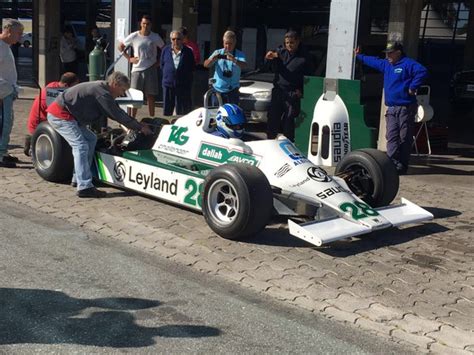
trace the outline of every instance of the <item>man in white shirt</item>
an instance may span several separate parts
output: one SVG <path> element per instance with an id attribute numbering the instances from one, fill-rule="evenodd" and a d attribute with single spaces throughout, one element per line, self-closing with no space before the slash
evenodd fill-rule
<path id="1" fill-rule="evenodd" d="M 17 74 L 14 57 L 12 52 L 10 46 L 19 42 L 23 33 L 24 26 L 19 21 L 12 19 L 5 19 L 3 29 L 0 35 L 0 167 L 11 168 L 16 167 L 17 158 L 8 154 L 8 146 L 13 123 L 13 101 L 16 99 L 18 90 L 17 83 Z"/>
<path id="2" fill-rule="evenodd" d="M 124 39 L 124 40 L 119 46 L 119 50 L 123 51 L 128 46 L 132 46 L 133 50 L 133 57 L 124 52 L 124 56 L 132 64 L 131 87 L 143 91 L 146 96 L 149 110 L 149 115 L 154 118 L 155 112 L 155 95 L 159 94 L 158 73 L 159 62 L 158 57 L 158 47 L 161 51 L 165 44 L 161 37 L 158 34 L 151 31 L 152 26 L 151 17 L 147 15 L 143 15 L 140 24 L 140 30 L 132 33 Z M 132 109 L 132 117 L 136 116 L 136 109 Z"/>

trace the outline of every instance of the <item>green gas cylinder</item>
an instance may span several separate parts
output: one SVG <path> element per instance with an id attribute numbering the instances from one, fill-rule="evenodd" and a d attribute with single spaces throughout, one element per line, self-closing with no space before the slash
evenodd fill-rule
<path id="1" fill-rule="evenodd" d="M 101 48 L 100 43 L 97 43 L 94 48 L 89 55 L 89 81 L 102 80 L 105 72 L 106 58 L 104 50 Z"/>

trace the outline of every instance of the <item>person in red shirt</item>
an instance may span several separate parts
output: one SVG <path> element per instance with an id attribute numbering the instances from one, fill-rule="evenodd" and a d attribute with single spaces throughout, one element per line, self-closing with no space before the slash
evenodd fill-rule
<path id="1" fill-rule="evenodd" d="M 80 82 L 76 74 L 72 72 L 65 72 L 61 77 L 59 81 L 54 81 L 48 84 L 45 89 L 41 91 L 40 95 L 36 96 L 32 105 L 27 123 L 27 127 L 29 134 L 25 138 L 25 142 L 24 151 L 25 155 L 29 156 L 30 154 L 31 137 L 36 129 L 40 122 L 46 121 L 47 117 L 47 103 L 46 94 L 48 88 L 68 88 L 73 86 Z"/>
<path id="2" fill-rule="evenodd" d="M 195 66 L 196 65 L 200 64 L 201 59 L 200 56 L 200 51 L 198 46 L 197 43 L 189 39 L 188 34 L 188 29 L 184 26 L 179 28 L 179 31 L 182 33 L 183 37 L 183 44 L 188 47 L 192 50 L 195 62 Z"/>

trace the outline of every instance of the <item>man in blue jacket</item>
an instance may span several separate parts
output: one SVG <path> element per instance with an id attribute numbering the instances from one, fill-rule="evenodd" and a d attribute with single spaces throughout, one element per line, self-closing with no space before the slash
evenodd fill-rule
<path id="1" fill-rule="evenodd" d="M 174 30 L 170 33 L 171 44 L 164 47 L 161 56 L 160 64 L 162 71 L 163 103 L 163 112 L 165 116 L 171 116 L 176 106 L 176 115 L 183 115 L 189 113 L 192 107 L 191 92 L 193 77 L 193 71 L 195 66 L 194 57 L 192 50 L 183 44 L 183 35 L 180 31 Z"/>
<path id="2" fill-rule="evenodd" d="M 422 85 L 428 74 L 426 68 L 414 60 L 405 56 L 401 42 L 389 42 L 384 52 L 386 53 L 386 59 L 381 59 L 376 57 L 360 54 L 360 48 L 355 49 L 356 58 L 364 64 L 372 68 L 384 73 L 384 87 L 385 103 L 387 110 L 385 115 L 386 123 L 387 155 L 391 158 L 395 165 L 399 174 L 405 174 L 408 168 L 411 148 L 413 139 L 413 125 L 417 109 L 416 93 L 418 88 Z"/>

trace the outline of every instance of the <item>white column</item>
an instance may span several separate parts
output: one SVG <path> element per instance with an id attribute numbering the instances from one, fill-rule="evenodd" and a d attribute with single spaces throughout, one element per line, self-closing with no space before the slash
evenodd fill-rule
<path id="1" fill-rule="evenodd" d="M 353 79 L 354 75 L 354 66 L 355 60 L 353 52 L 356 45 L 358 27 L 360 0 L 332 0 L 330 10 L 329 32 L 328 43 L 328 49 L 326 69 L 326 77 L 333 79 Z"/>

